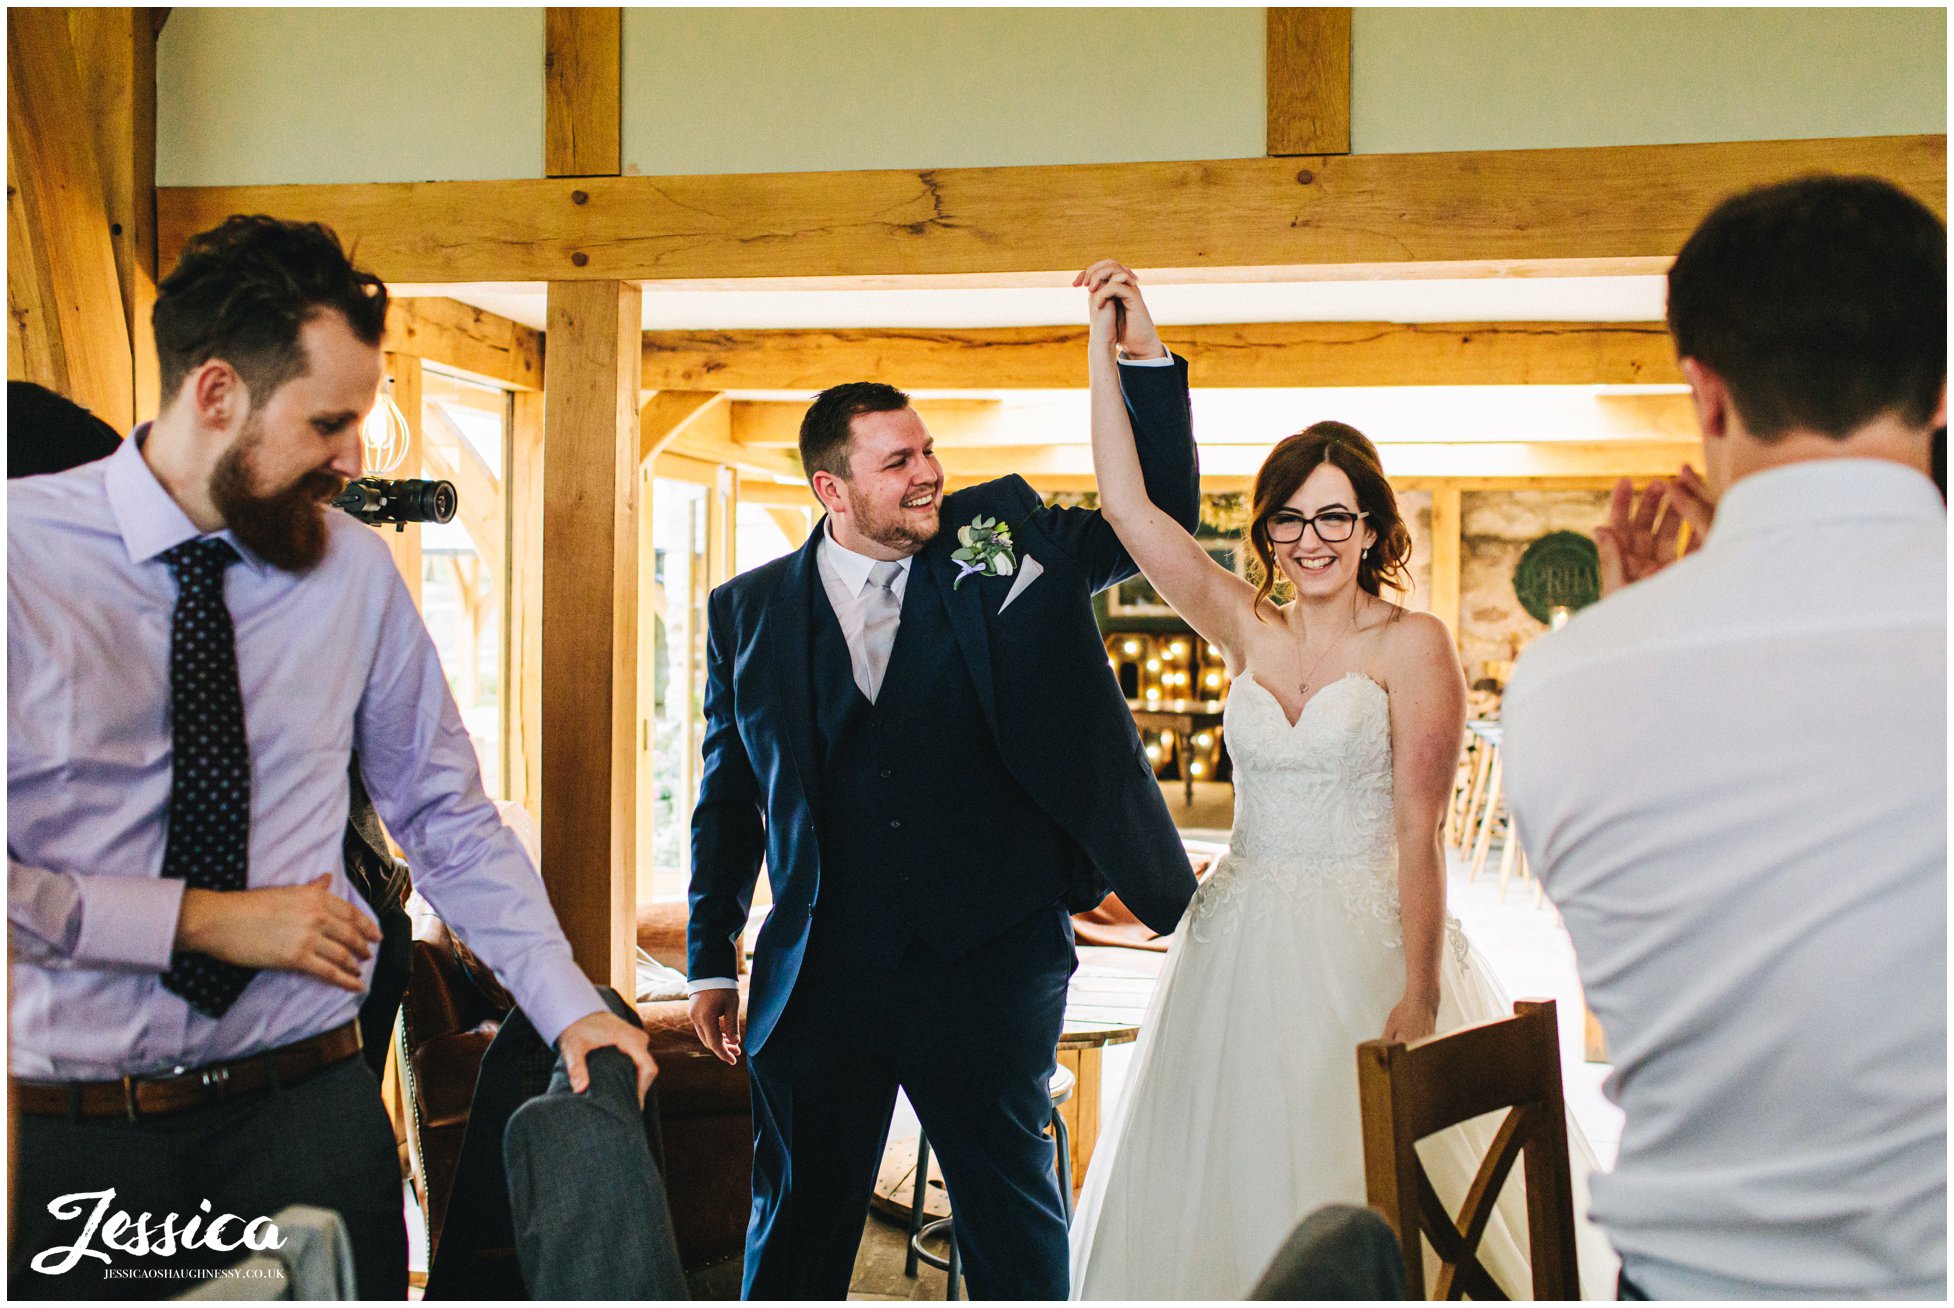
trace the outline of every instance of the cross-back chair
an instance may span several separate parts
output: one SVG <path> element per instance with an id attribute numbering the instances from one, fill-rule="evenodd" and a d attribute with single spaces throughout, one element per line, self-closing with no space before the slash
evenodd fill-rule
<path id="1" fill-rule="evenodd" d="M 1368 1200 L 1391 1224 L 1399 1237 L 1408 1287 L 1415 1296 L 1425 1287 L 1423 1244 L 1428 1239 L 1441 1264 L 1432 1292 L 1433 1299 L 1503 1300 L 1510 1297 L 1479 1261 L 1479 1246 L 1513 1165 L 1523 1160 L 1533 1299 L 1572 1300 L 1580 1298 L 1570 1166 L 1555 1004 L 1551 1001 L 1520 1001 L 1512 1016 L 1409 1045 L 1371 1041 L 1357 1047 Z M 1508 1110 L 1456 1216 L 1441 1201 L 1416 1150 L 1417 1141 L 1503 1107 Z"/>

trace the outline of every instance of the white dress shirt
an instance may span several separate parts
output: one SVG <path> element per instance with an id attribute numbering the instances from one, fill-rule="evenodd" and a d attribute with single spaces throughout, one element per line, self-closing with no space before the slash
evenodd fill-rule
<path id="1" fill-rule="evenodd" d="M 816 550 L 817 570 L 848 646 L 854 678 L 865 697 L 873 698 L 866 646 L 861 638 L 864 624 L 863 602 L 869 586 L 870 570 L 881 561 L 839 545 L 825 526 Z M 734 978 L 712 977 L 688 980 L 688 996 L 707 990 L 736 988 Z M 901 571 L 891 587 L 899 606 L 904 596 L 914 557 L 900 560 Z M 1121 365 L 1150 367 L 1171 366 L 1174 360 L 1171 351 L 1160 357 L 1138 359 L 1120 358 Z"/>
<path id="2" fill-rule="evenodd" d="M 871 587 L 871 570 L 882 561 L 840 545 L 825 527 L 816 549 L 817 570 L 848 647 L 854 680 L 864 696 L 872 701 L 876 697 L 869 665 L 869 651 L 862 635 L 866 621 L 865 602 Z M 905 593 L 914 556 L 897 560 L 899 572 L 890 587 L 899 608 Z"/>
<path id="3" fill-rule="evenodd" d="M 1605 1087 L 1627 1118 L 1615 1172 L 1594 1177 L 1592 1212 L 1623 1256 L 1625 1275 L 1652 1298 L 1938 1297 L 1946 1293 L 1946 513 L 1929 479 L 1890 461 L 1827 459 L 1754 473 L 1726 491 L 1702 551 L 1578 614 L 1564 630 L 1538 638 L 1520 661 L 1505 698 L 1505 787 L 1523 842 L 1571 933 L 1588 1002 L 1604 1028 L 1616 1067 Z"/>

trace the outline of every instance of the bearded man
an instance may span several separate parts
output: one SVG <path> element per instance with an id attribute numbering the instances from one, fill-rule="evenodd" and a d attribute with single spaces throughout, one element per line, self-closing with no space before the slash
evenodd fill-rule
<path id="1" fill-rule="evenodd" d="M 641 1096 L 655 1071 L 643 1032 L 612 1015 L 574 963 L 533 866 L 482 790 L 474 754 L 427 633 L 380 536 L 327 504 L 361 469 L 361 426 L 381 383 L 386 291 L 323 226 L 238 216 L 193 239 L 159 293 L 153 317 L 164 399 L 161 412 L 101 461 L 8 486 L 10 1090 L 18 1124 L 9 1292 L 16 1297 L 168 1296 L 183 1290 L 184 1276 L 237 1261 L 240 1236 L 291 1203 L 331 1208 L 346 1221 L 361 1298 L 405 1298 L 406 1242 L 395 1142 L 354 1022 L 380 933 L 340 858 L 353 749 L 372 800 L 414 865 L 417 888 L 502 979 L 583 1090 L 591 1050 L 615 1046 L 637 1063 Z"/>
<path id="2" fill-rule="evenodd" d="M 747 1298 L 844 1298 L 898 1087 L 915 1107 L 949 1187 L 961 1261 L 974 1298 L 1065 1299 L 1068 1197 L 1054 1179 L 1048 1090 L 1074 956 L 1070 912 L 1093 907 L 1112 888 L 1156 932 L 1173 931 L 1196 885 L 1095 624 L 1091 596 L 1138 571 L 1097 510 L 1050 507 L 1016 474 L 947 495 L 926 425 L 894 386 L 858 381 L 822 392 L 801 424 L 801 460 L 826 516 L 801 551 L 722 585 L 709 598 L 704 768 L 694 821 L 688 971 L 694 1029 L 728 1063 L 748 1055 L 757 1141 L 743 1289 Z M 1142 306 L 1122 322 L 1123 384 L 1151 499 L 1192 530 L 1200 496 L 1184 361 L 1169 355 Z M 763 857 L 775 904 L 757 939 L 745 1030 L 740 1031 L 737 955 Z M 1094 282 L 1125 270 L 1107 260 L 1080 276 Z"/>

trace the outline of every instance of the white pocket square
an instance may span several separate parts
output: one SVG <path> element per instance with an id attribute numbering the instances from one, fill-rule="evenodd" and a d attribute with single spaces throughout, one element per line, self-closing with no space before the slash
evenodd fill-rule
<path id="1" fill-rule="evenodd" d="M 1000 614 L 1012 604 L 1044 571 L 1042 565 L 1036 558 L 1027 555 L 1020 560 L 1016 579 L 999 608 Z"/>

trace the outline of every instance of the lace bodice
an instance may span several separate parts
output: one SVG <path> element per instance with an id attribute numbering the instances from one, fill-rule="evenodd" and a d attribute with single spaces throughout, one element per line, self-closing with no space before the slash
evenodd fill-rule
<path id="1" fill-rule="evenodd" d="M 1401 943 L 1389 697 L 1382 685 L 1355 671 L 1317 692 L 1293 726 L 1274 694 L 1247 673 L 1235 680 L 1224 711 L 1224 739 L 1234 766 L 1235 816 L 1229 852 L 1200 888 L 1191 914 L 1198 939 L 1226 932 L 1239 914 L 1277 908 L 1272 895 L 1291 905 L 1299 898 L 1311 903 L 1330 890 L 1352 914 L 1379 924 L 1392 945 Z M 1447 938 L 1463 954 L 1465 939 L 1448 913 Z"/>

